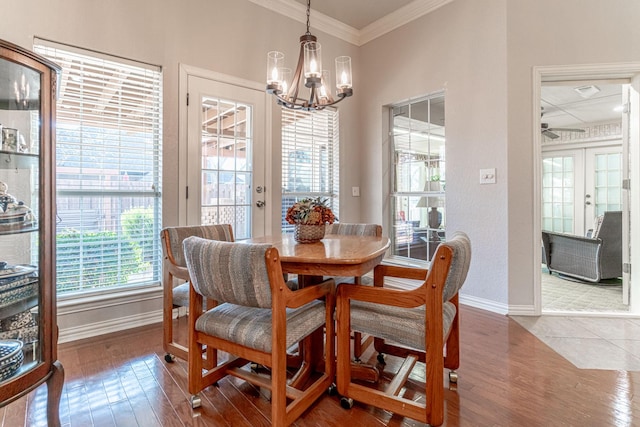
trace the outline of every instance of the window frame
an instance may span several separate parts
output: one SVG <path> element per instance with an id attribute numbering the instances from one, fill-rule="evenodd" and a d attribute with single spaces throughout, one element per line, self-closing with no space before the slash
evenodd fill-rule
<path id="1" fill-rule="evenodd" d="M 160 230 L 162 226 L 162 67 L 46 40 L 35 38 L 34 51 L 60 64 L 63 70 L 58 80 L 56 147 L 56 171 L 58 211 L 57 244 L 56 254 L 58 275 L 57 288 L 58 300 L 70 299 L 159 287 L 162 278 Z M 80 282 L 91 275 L 90 270 L 96 272 L 94 285 L 82 284 L 67 290 L 61 289 L 61 280 Z M 71 213 L 65 203 L 78 205 L 77 219 L 70 220 Z M 62 272 L 73 269 L 78 264 L 78 273 L 66 279 Z M 67 242 L 78 238 L 78 248 L 61 243 L 66 238 Z M 99 219 L 90 227 L 88 219 L 95 214 Z M 92 257 L 98 261 L 91 262 L 90 250 L 100 251 Z M 117 273 L 114 280 L 110 267 L 115 264 Z M 72 231 L 71 224 L 77 225 L 78 230 Z M 68 246 L 70 254 L 62 255 Z M 88 203 L 98 208 L 87 209 Z M 115 283 L 103 285 L 108 279 Z"/>
<path id="2" fill-rule="evenodd" d="M 389 106 L 389 209 L 388 213 L 390 246 L 388 261 L 404 265 L 428 266 L 438 242 L 446 240 L 446 184 L 445 91 L 439 91 L 424 96 L 413 98 Z M 427 111 L 413 113 L 412 108 L 426 102 L 428 106 Z M 440 109 L 431 108 L 435 100 L 443 104 Z M 415 117 L 420 117 L 426 113 L 426 121 L 420 121 Z M 419 258 L 410 257 L 412 250 L 416 253 Z M 432 154 L 431 149 L 437 150 L 439 154 Z M 400 165 L 409 165 L 401 171 Z M 435 121 L 442 122 L 441 126 L 434 123 Z M 397 208 L 404 205 L 404 209 Z M 437 223 L 437 227 L 430 226 Z"/>

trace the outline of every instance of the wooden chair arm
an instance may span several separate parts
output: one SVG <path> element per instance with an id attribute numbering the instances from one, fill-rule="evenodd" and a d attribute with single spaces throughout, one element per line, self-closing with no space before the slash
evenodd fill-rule
<path id="1" fill-rule="evenodd" d="M 337 300 L 346 299 L 407 308 L 413 308 L 426 304 L 425 291 L 425 286 L 424 284 L 418 288 L 411 290 L 400 290 L 377 287 L 360 286 L 356 286 L 347 283 L 338 285 L 337 290 Z M 442 296 L 442 286 L 439 291 Z M 438 290 L 436 286 L 435 290 Z"/>
<path id="2" fill-rule="evenodd" d="M 188 281 L 190 280 L 190 278 L 188 270 L 186 267 L 182 267 L 174 264 L 169 263 L 165 263 L 165 265 L 168 271 L 176 278 Z"/>
<path id="3" fill-rule="evenodd" d="M 383 286 L 384 281 L 384 277 L 389 277 L 402 278 L 414 280 L 425 280 L 428 273 L 428 269 L 424 269 L 390 265 L 380 264 L 374 268 L 374 286 L 379 287 Z"/>
<path id="4" fill-rule="evenodd" d="M 285 306 L 291 308 L 297 308 L 312 301 L 334 293 L 335 289 L 335 283 L 333 279 L 328 279 L 318 284 L 307 287 L 294 291 L 290 291 L 285 297 Z"/>

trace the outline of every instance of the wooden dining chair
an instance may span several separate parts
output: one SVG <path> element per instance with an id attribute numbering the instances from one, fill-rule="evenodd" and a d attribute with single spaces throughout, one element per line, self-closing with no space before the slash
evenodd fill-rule
<path id="1" fill-rule="evenodd" d="M 374 270 L 374 287 L 339 284 L 337 290 L 337 388 L 342 397 L 341 405 L 351 407 L 353 400 L 367 404 L 435 426 L 442 425 L 444 418 L 444 396 L 442 376 L 445 367 L 451 370 L 449 377 L 450 382 L 457 382 L 455 371 L 459 366 L 459 327 L 458 292 L 466 278 L 470 263 L 471 249 L 468 235 L 457 231 L 449 241 L 440 244 L 433 258 L 429 270 L 379 264 Z M 374 344 L 378 351 L 404 358 L 404 362 L 385 390 L 352 381 L 350 345 L 350 333 L 353 329 L 377 337 Z M 425 364 L 426 375 L 424 402 L 399 395 L 417 361 Z M 382 287 L 385 278 L 390 276 L 424 281 L 420 287 L 410 290 L 391 289 Z"/>
<path id="2" fill-rule="evenodd" d="M 165 361 L 172 362 L 176 356 L 187 361 L 188 355 L 188 350 L 187 346 L 174 341 L 173 326 L 173 313 L 176 308 L 189 306 L 189 274 L 187 270 L 183 249 L 183 240 L 188 237 L 195 236 L 213 240 L 226 241 L 232 242 L 234 239 L 231 224 L 219 224 L 217 225 L 191 226 L 167 227 L 161 231 L 163 258 L 163 277 L 162 281 L 163 287 L 163 346 L 165 353 Z M 210 305 L 215 304 L 211 300 Z"/>
<path id="3" fill-rule="evenodd" d="M 332 279 L 298 290 L 291 290 L 284 281 L 278 251 L 269 244 L 257 244 L 220 242 L 191 237 L 184 240 L 184 248 L 187 266 L 192 279 L 190 289 L 190 325 L 188 374 L 192 408 L 202 405 L 201 391 L 229 374 L 271 391 L 271 421 L 273 426 L 287 426 L 293 422 L 330 387 L 334 378 L 334 331 L 333 318 L 335 285 Z M 303 361 L 300 369 L 293 376 L 287 373 L 287 349 L 301 342 Z M 205 345 L 209 348 L 223 351 L 229 355 L 226 359 L 220 360 L 210 369 L 204 369 L 202 349 Z M 270 369 L 270 376 L 245 368 L 252 361 Z M 324 356 L 324 372 L 313 376 L 309 370 L 316 367 L 315 360 Z M 321 336 L 323 327 L 327 327 L 324 345 L 313 345 L 311 334 L 315 332 L 314 338 Z M 202 298 L 214 299 L 220 303 L 216 307 L 203 311 Z M 312 354 L 312 349 L 317 347 L 320 354 Z"/>
<path id="4" fill-rule="evenodd" d="M 325 231 L 325 235 L 344 235 L 367 236 L 371 236 L 382 237 L 382 225 L 371 223 L 335 223 L 326 225 Z M 359 362 L 361 354 L 372 344 L 373 337 L 369 336 L 363 337 L 361 332 L 353 331 L 354 352 L 353 350 L 355 361 Z M 344 283 L 348 281 L 358 285 L 363 284 L 370 284 L 366 279 L 370 278 L 357 277 L 351 278 L 333 277 L 337 283 Z"/>

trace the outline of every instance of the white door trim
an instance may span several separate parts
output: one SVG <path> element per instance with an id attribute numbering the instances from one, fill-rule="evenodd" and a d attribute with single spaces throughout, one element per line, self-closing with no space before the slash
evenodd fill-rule
<path id="1" fill-rule="evenodd" d="M 541 89 L 542 81 L 567 80 L 625 79 L 631 79 L 640 72 L 640 61 L 631 63 L 619 63 L 543 66 L 533 66 L 532 71 L 532 88 L 533 95 L 532 99 L 533 149 L 533 225 L 532 248 L 534 267 L 534 315 L 540 315 L 542 311 L 541 271 L 542 255 L 540 247 L 541 235 L 541 195 L 542 137 L 540 131 L 541 122 L 540 109 Z M 632 305 L 629 310 L 640 311 L 640 307 Z"/>
<path id="2" fill-rule="evenodd" d="M 187 107 L 188 79 L 190 75 L 255 90 L 265 90 L 264 84 L 213 71 L 179 63 L 179 72 L 178 148 L 178 225 L 187 225 L 187 214 L 186 191 L 188 175 L 187 170 L 188 147 L 187 138 Z M 269 189 L 273 189 L 272 152 L 272 102 L 265 102 L 265 161 L 264 165 L 265 171 L 265 186 Z M 275 199 L 272 190 L 265 194 L 267 208 L 265 212 L 265 234 L 272 234 L 273 210 Z"/>

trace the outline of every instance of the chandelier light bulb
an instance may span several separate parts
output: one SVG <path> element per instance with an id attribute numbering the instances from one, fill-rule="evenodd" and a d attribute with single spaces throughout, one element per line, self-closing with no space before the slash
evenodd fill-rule
<path id="1" fill-rule="evenodd" d="M 352 89 L 352 86 L 351 58 L 347 56 L 341 56 L 336 58 L 335 62 L 336 64 L 337 88 L 340 90 Z"/>
<path id="2" fill-rule="evenodd" d="M 267 57 L 267 86 L 276 86 L 280 85 L 280 80 L 282 77 L 278 70 L 283 67 L 284 63 L 284 55 L 282 52 L 274 51 L 269 51 Z"/>
<path id="3" fill-rule="evenodd" d="M 307 81 L 307 87 L 316 87 L 308 85 L 310 81 L 316 85 L 319 82 L 314 79 L 319 79 L 321 76 L 321 47 L 320 43 L 314 42 L 307 42 L 304 46 L 304 74 Z"/>

